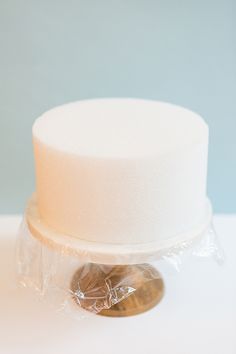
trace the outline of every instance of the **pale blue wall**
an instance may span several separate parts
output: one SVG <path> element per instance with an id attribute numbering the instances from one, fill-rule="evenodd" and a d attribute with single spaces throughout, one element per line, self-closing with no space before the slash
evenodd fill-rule
<path id="1" fill-rule="evenodd" d="M 200 113 L 210 125 L 209 181 L 208 188 L 216 212 L 236 212 L 236 14 L 236 0 L 209 1 L 153 0 L 73 0 L 0 0 L 0 131 L 0 212 L 22 212 L 27 197 L 34 190 L 33 162 L 31 142 L 31 126 L 35 118 L 44 111 L 56 105 L 83 98 L 103 96 L 131 96 L 164 100 L 185 106 Z"/>

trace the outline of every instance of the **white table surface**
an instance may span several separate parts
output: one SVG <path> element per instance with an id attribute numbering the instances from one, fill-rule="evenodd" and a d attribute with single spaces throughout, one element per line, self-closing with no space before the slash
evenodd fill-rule
<path id="1" fill-rule="evenodd" d="M 33 290 L 21 288 L 16 285 L 14 267 L 14 246 L 16 235 L 16 231 L 20 221 L 19 216 L 0 216 L 0 354 L 24 353 L 57 354 L 90 353 L 113 354 L 117 353 L 154 354 L 236 354 L 236 259 L 235 255 L 236 245 L 236 216 L 221 216 L 214 217 L 215 226 L 226 254 L 226 260 L 224 266 L 219 266 L 212 260 L 192 259 L 182 266 L 180 273 L 172 272 L 168 273 L 165 278 L 166 292 L 165 297 L 159 305 L 150 311 L 141 315 L 127 318 L 110 318 L 95 316 L 78 321 L 74 319 L 55 312 L 45 302 L 41 302 L 34 294 Z"/>

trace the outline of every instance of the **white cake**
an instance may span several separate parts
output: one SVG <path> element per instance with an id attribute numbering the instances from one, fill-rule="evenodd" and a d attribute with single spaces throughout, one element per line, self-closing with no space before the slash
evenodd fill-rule
<path id="1" fill-rule="evenodd" d="M 200 116 L 186 109 L 166 103 L 137 99 L 95 99 L 75 102 L 52 109 L 37 119 L 33 127 L 33 136 L 36 170 L 36 206 L 41 222 L 54 232 L 70 236 L 84 241 L 102 244 L 120 245 L 153 243 L 158 246 L 172 245 L 178 240 L 191 237 L 209 221 L 210 205 L 206 196 L 208 137 L 208 127 Z"/>

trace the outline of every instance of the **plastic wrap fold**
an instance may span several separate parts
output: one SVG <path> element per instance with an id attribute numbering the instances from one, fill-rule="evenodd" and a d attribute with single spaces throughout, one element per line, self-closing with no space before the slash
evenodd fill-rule
<path id="1" fill-rule="evenodd" d="M 89 255 L 86 262 L 75 255 L 56 249 L 50 247 L 35 237 L 29 229 L 26 219 L 24 218 L 19 229 L 17 241 L 17 271 L 20 283 L 24 286 L 33 288 L 43 297 L 48 298 L 57 310 L 68 311 L 77 317 L 83 317 L 89 313 L 98 313 L 103 310 L 107 309 L 125 299 L 138 289 L 139 285 L 160 277 L 160 273 L 154 269 L 162 268 L 160 265 L 164 263 L 174 267 L 177 271 L 181 271 L 181 267 L 188 255 L 203 258 L 213 258 L 220 264 L 224 258 L 222 250 L 219 244 L 218 238 L 211 223 L 204 233 L 187 242 L 183 242 L 172 247 L 164 250 L 154 259 L 152 255 L 145 263 L 136 264 L 135 268 L 131 265 L 117 265 L 117 263 L 109 265 L 93 263 L 89 262 Z"/>

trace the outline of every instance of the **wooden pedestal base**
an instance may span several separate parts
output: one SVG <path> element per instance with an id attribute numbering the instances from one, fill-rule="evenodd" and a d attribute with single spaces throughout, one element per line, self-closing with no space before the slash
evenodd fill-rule
<path id="1" fill-rule="evenodd" d="M 76 271 L 74 275 L 71 284 L 71 288 L 75 302 L 84 309 L 95 313 L 97 309 L 102 308 L 98 315 L 115 317 L 130 316 L 142 313 L 150 309 L 159 303 L 164 293 L 164 284 L 160 275 L 156 269 L 150 265 L 146 264 L 136 265 L 127 265 L 109 266 L 93 264 L 87 264 Z M 129 292 L 131 292 L 127 297 L 124 295 L 124 299 L 116 303 L 113 302 L 117 298 L 121 299 L 123 295 Z M 113 306 L 104 309 L 109 303 Z M 150 277 L 152 273 L 152 279 L 147 281 Z M 132 289 L 136 290 L 132 292 Z"/>

